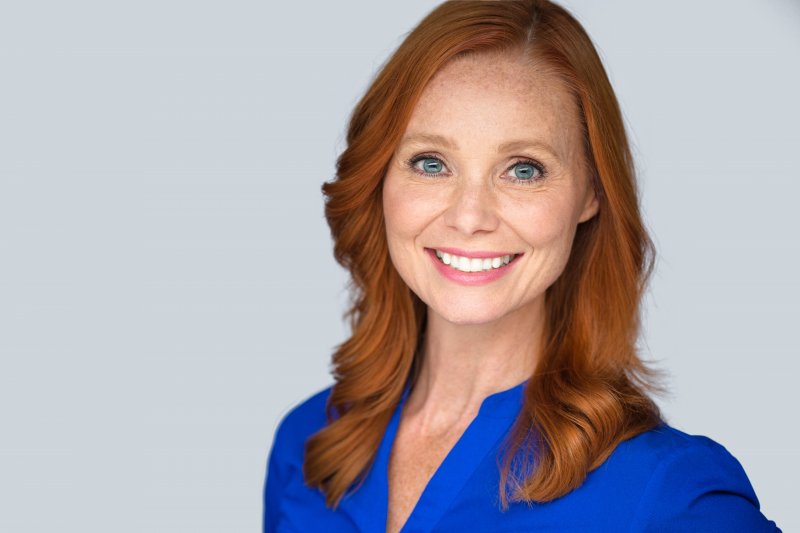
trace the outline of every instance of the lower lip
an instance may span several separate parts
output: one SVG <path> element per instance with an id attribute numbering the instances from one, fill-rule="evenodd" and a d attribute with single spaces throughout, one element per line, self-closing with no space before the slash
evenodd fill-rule
<path id="1" fill-rule="evenodd" d="M 431 258 L 438 271 L 446 278 L 458 284 L 471 286 L 488 284 L 504 276 L 513 268 L 521 254 L 517 256 L 506 265 L 486 271 L 474 272 L 464 272 L 454 269 L 440 261 L 436 254 L 435 250 L 426 248 L 425 251 Z"/>

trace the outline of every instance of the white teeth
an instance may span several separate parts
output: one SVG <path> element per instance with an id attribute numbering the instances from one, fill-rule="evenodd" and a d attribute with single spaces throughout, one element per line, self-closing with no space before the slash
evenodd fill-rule
<path id="1" fill-rule="evenodd" d="M 471 258 L 453 255 L 448 253 L 435 250 L 436 256 L 445 264 L 454 269 L 465 272 L 477 272 L 490 270 L 494 268 L 499 268 L 509 263 L 517 254 L 513 254 L 491 258 Z"/>

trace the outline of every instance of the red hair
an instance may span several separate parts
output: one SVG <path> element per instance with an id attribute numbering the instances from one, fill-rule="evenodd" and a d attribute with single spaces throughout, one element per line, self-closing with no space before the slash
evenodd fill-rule
<path id="1" fill-rule="evenodd" d="M 381 199 L 383 178 L 419 96 L 436 72 L 451 60 L 469 54 L 491 51 L 527 54 L 533 65 L 559 77 L 573 96 L 582 121 L 586 162 L 600 206 L 596 216 L 579 225 L 564 273 L 547 289 L 543 351 L 524 391 L 524 406 L 508 435 L 500 468 L 500 500 L 504 510 L 510 501 L 548 501 L 559 497 L 582 484 L 588 472 L 602 464 L 618 443 L 656 426 L 662 420 L 659 408 L 648 394 L 666 391 L 658 382 L 662 371 L 646 366 L 635 346 L 640 327 L 640 303 L 653 267 L 656 252 L 640 216 L 634 166 L 618 102 L 592 41 L 578 21 L 563 8 L 547 0 L 461 0 L 442 3 L 421 21 L 383 66 L 352 113 L 347 134 L 347 147 L 338 158 L 336 178 L 322 186 L 336 260 L 350 272 L 351 306 L 347 312 L 353 334 L 332 355 L 332 373 L 335 381 L 326 407 L 327 425 L 306 441 L 303 472 L 307 485 L 323 490 L 327 505 L 334 509 L 347 490 L 364 480 L 408 379 L 413 386 L 419 367 L 419 349 L 428 309 L 397 274 L 388 252 Z"/>

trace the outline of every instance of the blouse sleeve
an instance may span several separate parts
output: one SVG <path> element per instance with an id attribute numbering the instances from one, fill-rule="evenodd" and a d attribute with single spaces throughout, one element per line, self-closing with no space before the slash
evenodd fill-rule
<path id="1" fill-rule="evenodd" d="M 281 489 L 286 483 L 288 476 L 288 466 L 287 462 L 281 459 L 281 429 L 284 424 L 280 424 L 275 434 L 269 455 L 263 498 L 264 503 L 263 508 L 263 533 L 272 533 L 276 532 L 278 519 Z"/>
<path id="2" fill-rule="evenodd" d="M 706 437 L 694 436 L 691 442 L 679 448 L 666 457 L 654 471 L 640 501 L 632 523 L 631 532 L 662 532 L 673 531 L 749 533 L 780 532 L 775 522 L 767 519 L 760 511 L 759 501 L 741 464 L 720 444 Z"/>

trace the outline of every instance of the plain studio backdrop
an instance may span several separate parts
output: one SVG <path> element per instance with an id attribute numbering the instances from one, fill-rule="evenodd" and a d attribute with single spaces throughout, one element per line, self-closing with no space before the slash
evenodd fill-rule
<path id="1" fill-rule="evenodd" d="M 12 532 L 250 532 L 259 530 L 267 453 L 278 421 L 294 404 L 331 383 L 328 358 L 345 336 L 346 273 L 334 262 L 320 186 L 333 176 L 349 113 L 386 57 L 436 2 L 314 2 L 170 1 L 98 2 L 3 2 L 0 13 L 0 530 Z M 721 0 L 661 2 L 570 0 L 562 2 L 584 25 L 598 47 L 622 107 L 639 170 L 644 215 L 657 247 L 658 263 L 645 304 L 642 354 L 670 372 L 673 396 L 659 402 L 674 427 L 721 441 L 743 464 L 768 516 L 786 531 L 800 528 L 796 501 L 797 393 L 800 244 L 798 236 L 800 5 L 792 0 Z"/>

